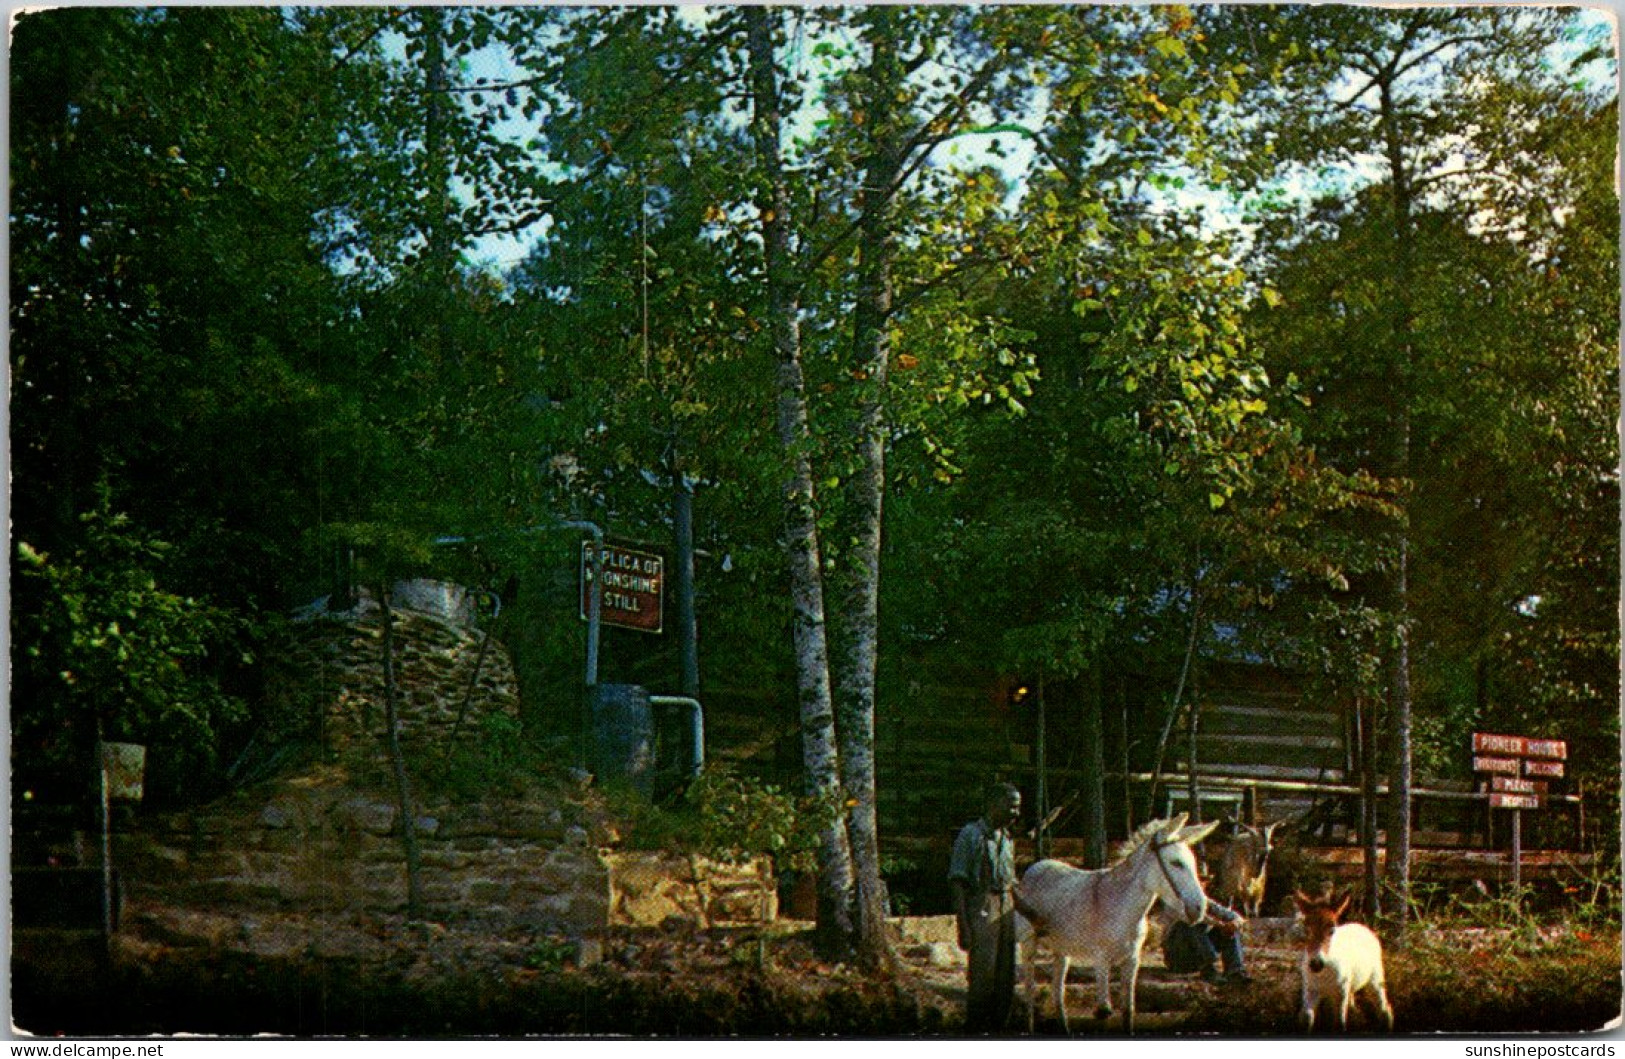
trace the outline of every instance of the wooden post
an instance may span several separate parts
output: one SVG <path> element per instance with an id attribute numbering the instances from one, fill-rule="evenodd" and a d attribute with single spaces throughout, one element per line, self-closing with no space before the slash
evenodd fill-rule
<path id="1" fill-rule="evenodd" d="M 96 755 L 99 778 L 101 841 L 102 893 L 103 942 L 110 945 L 113 931 L 114 893 L 113 889 L 109 777 L 101 723 L 98 718 Z"/>
<path id="2" fill-rule="evenodd" d="M 1038 674 L 1036 713 L 1036 808 L 1038 819 L 1037 854 L 1040 859 L 1048 858 L 1050 845 L 1048 788 L 1047 783 L 1046 704 L 1044 675 L 1042 671 Z"/>
<path id="3" fill-rule="evenodd" d="M 1120 717 L 1121 753 L 1120 760 L 1122 779 L 1123 823 L 1124 835 L 1133 835 L 1135 828 L 1135 814 L 1133 800 L 1133 789 L 1130 779 L 1130 739 L 1129 712 L 1123 676 L 1119 675 L 1115 683 L 1115 691 Z"/>
<path id="4" fill-rule="evenodd" d="M 1359 731 L 1360 782 L 1359 805 L 1359 835 L 1361 844 L 1365 892 L 1363 908 L 1368 917 L 1375 918 L 1381 913 L 1378 831 L 1379 814 L 1376 766 L 1376 720 L 1374 703 L 1362 694 L 1355 699 L 1356 718 Z"/>
<path id="5" fill-rule="evenodd" d="M 1199 701 L 1193 691 L 1188 707 L 1187 722 L 1187 795 L 1191 823 L 1202 823 L 1204 816 L 1202 809 L 1200 786 L 1198 780 L 1198 763 L 1197 740 L 1199 725 Z"/>
<path id="6" fill-rule="evenodd" d="M 1511 842 L 1512 881 L 1515 902 L 1521 888 L 1521 809 L 1513 808 L 1512 815 Z"/>
<path id="7" fill-rule="evenodd" d="M 1085 868 L 1099 868 L 1107 864 L 1107 834 L 1105 804 L 1105 758 L 1104 689 L 1102 667 L 1097 664 L 1089 668 L 1080 696 L 1082 708 L 1081 725 L 1083 761 L 1083 780 L 1080 793 L 1083 800 L 1085 839 Z"/>

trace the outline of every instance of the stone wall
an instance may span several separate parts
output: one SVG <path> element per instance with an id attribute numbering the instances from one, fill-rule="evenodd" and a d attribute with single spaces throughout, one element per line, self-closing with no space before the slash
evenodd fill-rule
<path id="1" fill-rule="evenodd" d="M 518 720 L 518 685 L 510 656 L 503 646 L 466 622 L 435 613 L 398 606 L 393 608 L 394 664 L 402 743 L 412 751 L 443 752 L 452 735 L 465 744 L 478 739 L 484 719 L 496 713 Z M 308 702 L 321 718 L 325 745 L 340 752 L 359 745 L 368 753 L 385 733 L 385 696 L 382 611 L 371 597 L 364 592 L 354 609 L 334 613 L 315 605 L 303 612 L 282 667 L 288 686 L 277 690 L 284 698 Z"/>
<path id="2" fill-rule="evenodd" d="M 765 860 L 732 865 L 681 854 L 615 850 L 610 844 L 616 833 L 585 790 L 573 795 L 561 791 L 551 796 L 423 806 L 415 823 L 428 919 L 466 927 L 519 928 L 532 933 L 588 937 L 608 926 L 660 926 L 676 921 L 703 927 L 776 918 L 777 904 L 771 867 Z M 236 795 L 203 809 L 166 816 L 120 836 L 115 856 L 132 898 L 160 898 L 183 905 L 319 915 L 400 915 L 407 909 L 407 879 L 396 805 L 378 792 L 359 789 L 343 766 L 331 765 Z"/>
<path id="3" fill-rule="evenodd" d="M 135 897 L 156 891 L 179 903 L 319 914 L 405 912 L 408 882 L 396 804 L 377 791 L 356 786 L 345 767 L 331 764 L 253 791 L 244 791 L 204 809 L 163 817 L 120 839 L 117 859 Z M 415 821 L 428 918 L 442 922 L 521 926 L 536 932 L 581 935 L 609 923 L 610 899 L 609 867 L 599 852 L 606 828 L 586 802 L 561 795 L 459 805 L 425 804 Z"/>
<path id="4" fill-rule="evenodd" d="M 705 926 L 721 923 L 746 923 L 777 918 L 776 884 L 769 861 L 762 859 L 739 864 L 722 863 L 701 857 L 641 851 L 625 851 L 606 854 L 611 883 L 611 924 L 631 926 L 653 926 L 676 920 Z"/>
<path id="5" fill-rule="evenodd" d="M 700 925 L 756 921 L 764 906 L 770 919 L 777 911 L 767 864 L 726 865 L 688 856 L 616 850 L 620 838 L 588 776 L 574 775 L 548 785 L 532 782 L 523 796 L 492 793 L 467 801 L 434 796 L 418 780 L 429 763 L 444 759 L 453 740 L 474 748 L 491 717 L 519 718 L 514 670 L 506 650 L 493 640 L 481 655 L 483 635 L 456 617 L 403 608 L 394 609 L 395 662 L 402 746 L 418 801 L 414 823 L 428 920 L 459 928 L 590 938 L 609 925 L 655 926 L 675 919 Z M 281 922 L 354 921 L 403 915 L 407 904 L 407 873 L 386 746 L 381 611 L 365 597 L 351 612 L 331 613 L 317 606 L 303 614 L 282 669 L 290 675 L 281 693 L 322 718 L 324 745 L 318 761 L 198 809 L 142 821 L 119 837 L 115 857 L 132 900 L 146 908 L 185 908 L 186 930 L 229 930 L 245 917 L 270 916 Z"/>

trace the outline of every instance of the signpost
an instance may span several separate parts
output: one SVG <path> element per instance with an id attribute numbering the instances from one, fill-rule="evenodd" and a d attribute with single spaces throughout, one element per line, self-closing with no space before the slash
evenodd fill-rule
<path id="1" fill-rule="evenodd" d="M 658 634 L 663 633 L 664 561 L 662 556 L 606 541 L 602 547 L 600 620 L 606 625 Z M 587 619 L 592 581 L 591 544 L 583 540 L 580 578 L 582 619 Z"/>
<path id="2" fill-rule="evenodd" d="M 1564 777 L 1567 752 L 1566 741 L 1484 733 L 1473 733 L 1473 771 L 1487 776 L 1489 807 L 1512 810 L 1512 881 L 1515 889 L 1521 885 L 1521 810 L 1545 808 L 1548 789 L 1547 779 Z"/>
<path id="3" fill-rule="evenodd" d="M 118 904 L 114 887 L 111 833 L 112 828 L 111 803 L 114 799 L 141 801 L 144 791 L 145 746 L 101 740 L 102 723 L 97 719 L 100 799 L 102 891 L 102 924 L 104 941 L 109 944 L 116 924 Z"/>

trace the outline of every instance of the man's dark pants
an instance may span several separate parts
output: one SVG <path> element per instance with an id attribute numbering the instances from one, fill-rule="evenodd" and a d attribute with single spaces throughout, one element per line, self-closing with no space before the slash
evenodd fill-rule
<path id="1" fill-rule="evenodd" d="M 1188 973 L 1203 972 L 1221 963 L 1225 972 L 1234 972 L 1242 969 L 1242 956 L 1239 936 L 1234 933 L 1227 933 L 1209 924 L 1193 925 L 1177 922 L 1167 928 L 1163 948 L 1166 968 L 1173 973 Z"/>
<path id="2" fill-rule="evenodd" d="M 996 1033 L 1006 1030 L 1013 1002 L 1015 970 L 1015 916 L 1012 896 L 1007 891 L 970 897 L 968 910 L 970 923 L 967 950 L 968 963 L 967 1030 L 973 1033 Z"/>

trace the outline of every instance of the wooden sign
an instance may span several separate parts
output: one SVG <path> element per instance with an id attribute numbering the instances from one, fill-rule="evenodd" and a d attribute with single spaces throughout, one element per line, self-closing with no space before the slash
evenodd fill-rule
<path id="1" fill-rule="evenodd" d="M 659 634 L 663 631 L 664 560 L 662 556 L 607 542 L 603 546 L 603 580 L 600 604 L 600 621 L 605 625 Z M 589 616 L 592 573 L 592 543 L 582 541 L 580 595 L 581 618 L 585 621 Z"/>
<path id="2" fill-rule="evenodd" d="M 1490 809 L 1511 809 L 1511 846 L 1510 855 L 1512 879 L 1515 890 L 1521 883 L 1521 810 L 1544 808 L 1547 790 L 1547 781 L 1525 778 L 1535 776 L 1562 778 L 1567 752 L 1566 741 L 1474 732 L 1472 743 L 1474 772 L 1488 773 L 1488 800 Z"/>
<path id="3" fill-rule="evenodd" d="M 1538 809 L 1543 807 L 1544 799 L 1538 795 L 1492 792 L 1489 797 L 1489 803 L 1492 808 L 1531 809 Z"/>
<path id="4" fill-rule="evenodd" d="M 1546 778 L 1563 778 L 1567 753 L 1567 741 L 1475 732 L 1472 741 L 1474 772 L 1489 775 L 1489 803 L 1492 808 L 1536 809 L 1544 807 L 1547 790 Z"/>
<path id="5" fill-rule="evenodd" d="M 1562 760 L 1566 760 L 1567 754 L 1566 740 L 1532 739 L 1527 737 L 1481 733 L 1473 733 L 1473 748 L 1475 754 L 1489 754 Z"/>
<path id="6" fill-rule="evenodd" d="M 141 802 L 144 795 L 144 776 L 146 749 L 144 745 L 115 742 L 103 742 L 99 744 L 106 789 L 109 798 Z"/>
<path id="7" fill-rule="evenodd" d="M 1490 790 L 1494 792 L 1513 793 L 1543 795 L 1547 793 L 1547 783 L 1543 781 L 1500 775 L 1491 775 L 1490 780 Z"/>
<path id="8" fill-rule="evenodd" d="M 1478 753 L 1489 753 L 1522 756 L 1527 741 L 1523 737 L 1480 733 L 1473 733 L 1473 752 Z"/>
<path id="9" fill-rule="evenodd" d="M 1561 760 L 1566 760 L 1567 754 L 1566 740 L 1543 740 L 1529 739 L 1526 743 L 1523 753 L 1525 757 Z"/>

